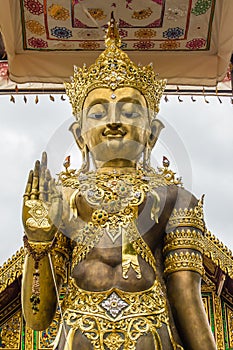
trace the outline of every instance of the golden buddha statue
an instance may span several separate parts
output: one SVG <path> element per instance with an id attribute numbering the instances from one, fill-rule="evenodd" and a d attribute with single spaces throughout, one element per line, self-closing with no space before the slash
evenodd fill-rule
<path id="1" fill-rule="evenodd" d="M 202 199 L 198 200 L 184 188 L 169 167 L 169 161 L 164 157 L 163 167 L 157 173 L 150 165 L 150 154 L 163 126 L 156 118 L 165 84 L 165 80 L 158 80 L 151 66 L 136 66 L 120 48 L 121 43 L 115 21 L 112 17 L 106 36 L 106 49 L 91 67 L 76 68 L 71 82 L 65 85 L 76 119 L 71 128 L 83 156 L 83 165 L 79 171 L 69 170 L 69 157 L 65 163 L 65 171 L 61 172 L 57 183 L 51 176 L 47 166 L 47 155 L 43 153 L 41 162 L 37 161 L 34 170 L 30 172 L 24 197 L 23 216 L 25 231 L 25 262 L 22 287 L 22 302 L 24 315 L 28 325 L 35 330 L 46 329 L 52 321 L 57 308 L 59 292 L 64 280 L 68 281 L 67 291 L 61 306 L 61 325 L 54 345 L 54 349 L 105 350 L 159 350 L 183 349 L 192 350 L 215 350 L 216 346 L 207 320 L 200 293 L 201 278 L 203 271 L 202 257 L 203 249 L 202 237 L 205 227 L 203 219 Z"/>

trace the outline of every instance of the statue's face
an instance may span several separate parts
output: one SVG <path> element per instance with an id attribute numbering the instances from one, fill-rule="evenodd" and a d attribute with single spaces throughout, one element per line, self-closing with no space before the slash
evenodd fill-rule
<path id="1" fill-rule="evenodd" d="M 144 97 L 137 89 L 127 87 L 117 89 L 113 92 L 110 88 L 99 88 L 91 91 L 88 95 L 84 103 L 82 123 L 82 137 L 93 157 L 95 161 L 104 163 L 114 161 L 118 159 L 124 160 L 130 162 L 136 162 L 145 148 L 150 132 L 147 105 Z"/>

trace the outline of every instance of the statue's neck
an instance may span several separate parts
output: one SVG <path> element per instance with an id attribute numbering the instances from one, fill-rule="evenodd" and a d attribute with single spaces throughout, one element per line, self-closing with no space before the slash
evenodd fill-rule
<path id="1" fill-rule="evenodd" d="M 96 167 L 98 172 L 112 171 L 115 169 L 118 171 L 127 172 L 125 171 L 134 172 L 136 169 L 136 162 L 130 160 L 124 159 L 115 159 L 99 164 L 98 163 L 97 161 Z"/>

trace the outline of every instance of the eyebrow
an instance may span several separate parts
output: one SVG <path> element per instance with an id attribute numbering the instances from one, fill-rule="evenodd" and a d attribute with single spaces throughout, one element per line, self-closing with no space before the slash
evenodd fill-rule
<path id="1" fill-rule="evenodd" d="M 97 99 L 96 99 L 89 104 L 87 110 L 88 110 L 93 106 L 97 104 L 103 104 L 108 103 L 110 102 L 106 99 L 99 98 Z"/>
<path id="2" fill-rule="evenodd" d="M 121 99 L 116 103 L 129 102 L 134 103 L 142 106 L 141 102 L 139 101 L 138 101 L 137 97 L 125 97 Z"/>

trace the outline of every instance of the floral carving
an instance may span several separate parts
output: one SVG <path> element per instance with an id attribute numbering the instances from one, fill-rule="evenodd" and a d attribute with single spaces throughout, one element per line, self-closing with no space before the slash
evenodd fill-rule
<path id="1" fill-rule="evenodd" d="M 206 40 L 202 38 L 195 38 L 191 40 L 186 43 L 186 46 L 187 48 L 192 50 L 199 49 L 205 46 L 206 42 Z"/>
<path id="2" fill-rule="evenodd" d="M 120 349 L 120 348 L 124 342 L 124 339 L 117 333 L 112 332 L 105 338 L 104 342 L 107 347 L 112 350 L 116 350 Z"/>
<path id="3" fill-rule="evenodd" d="M 29 46 L 36 48 L 46 48 L 48 47 L 48 43 L 42 39 L 40 38 L 38 38 L 32 37 L 28 39 L 28 42 Z"/>
<path id="4" fill-rule="evenodd" d="M 152 49 L 154 47 L 154 43 L 148 40 L 149 41 L 141 41 L 134 43 L 133 47 L 139 50 L 145 50 Z"/>
<path id="5" fill-rule="evenodd" d="M 26 22 L 26 28 L 31 32 L 38 35 L 43 35 L 45 33 L 45 29 L 43 25 L 37 21 L 33 20 L 30 20 Z"/>
<path id="6" fill-rule="evenodd" d="M 68 29 L 65 27 L 57 27 L 57 26 L 51 29 L 51 33 L 54 37 L 55 36 L 60 39 L 67 39 L 71 37 L 72 37 L 72 31 Z"/>
<path id="7" fill-rule="evenodd" d="M 163 50 L 174 50 L 178 48 L 179 46 L 180 48 L 180 43 L 178 41 L 174 40 L 167 40 L 160 44 L 160 48 Z"/>
<path id="8" fill-rule="evenodd" d="M 182 28 L 176 27 L 174 28 L 170 28 L 167 30 L 163 32 L 163 37 L 169 39 L 174 39 L 179 38 L 184 35 L 184 30 Z"/>
<path id="9" fill-rule="evenodd" d="M 100 305 L 105 309 L 105 310 L 109 312 L 112 317 L 116 318 L 121 311 L 123 309 L 127 307 L 128 305 L 125 301 L 120 298 L 114 291 L 105 301 L 104 299 Z"/>
<path id="10" fill-rule="evenodd" d="M 140 39 L 149 39 L 156 36 L 156 31 L 152 29 L 151 29 L 144 28 L 140 29 L 135 32 L 135 36 L 139 38 Z"/>
<path id="11" fill-rule="evenodd" d="M 40 1 L 36 0 L 25 0 L 24 3 L 24 5 L 29 12 L 35 15 L 39 15 L 42 14 L 44 9 L 42 3 L 41 5 Z"/>
<path id="12" fill-rule="evenodd" d="M 69 12 L 67 9 L 62 6 L 56 4 L 52 4 L 48 9 L 48 12 L 51 17 L 57 20 L 61 20 L 65 21 L 66 20 L 70 17 Z"/>

